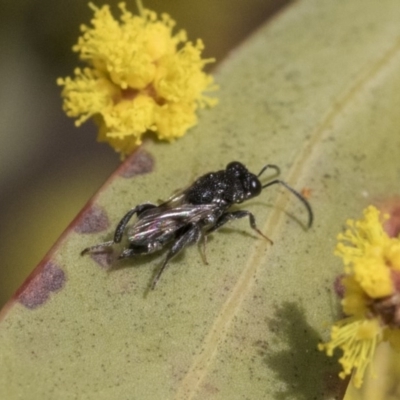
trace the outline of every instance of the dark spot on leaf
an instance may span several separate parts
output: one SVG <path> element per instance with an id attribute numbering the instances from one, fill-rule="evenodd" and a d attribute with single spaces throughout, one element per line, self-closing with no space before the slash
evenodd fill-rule
<path id="1" fill-rule="evenodd" d="M 377 207 L 381 212 L 383 214 L 389 214 L 389 219 L 384 222 L 384 229 L 387 234 L 391 237 L 397 237 L 400 233 L 400 197 L 396 196 L 389 198 L 379 202 Z"/>
<path id="2" fill-rule="evenodd" d="M 105 269 L 110 269 L 112 266 L 112 262 L 113 264 L 114 257 L 112 252 L 101 252 L 97 253 L 93 253 L 91 254 L 91 258 L 101 267 Z"/>
<path id="3" fill-rule="evenodd" d="M 202 385 L 204 392 L 210 395 L 216 395 L 221 391 L 216 386 L 210 383 L 207 382 Z"/>
<path id="4" fill-rule="evenodd" d="M 130 178 L 134 176 L 149 173 L 153 170 L 154 166 L 154 159 L 151 154 L 142 149 L 139 149 L 131 155 L 124 163 L 120 169 L 119 175 L 125 178 Z"/>
<path id="5" fill-rule="evenodd" d="M 342 281 L 345 275 L 344 274 L 340 274 L 342 275 L 337 276 L 334 282 L 334 288 L 335 292 L 338 296 L 338 297 L 342 299 L 344 297 L 345 293 L 345 288 Z"/>
<path id="6" fill-rule="evenodd" d="M 388 221 L 386 221 L 385 225 L 385 229 L 389 236 L 392 237 L 396 237 L 399 235 L 400 231 L 400 206 L 397 208 L 395 208 L 390 211 L 390 217 Z"/>
<path id="7" fill-rule="evenodd" d="M 16 294 L 17 300 L 28 309 L 34 309 L 43 304 L 48 300 L 50 293 L 58 291 L 64 286 L 65 280 L 65 275 L 64 271 L 51 261 L 49 261 L 33 275 L 31 279 L 22 287 L 20 292 Z"/>
<path id="8" fill-rule="evenodd" d="M 96 205 L 92 205 L 91 207 L 84 211 L 77 223 L 74 229 L 76 233 L 95 233 L 103 231 L 109 227 L 109 222 L 108 217 L 105 211 L 100 207 Z"/>

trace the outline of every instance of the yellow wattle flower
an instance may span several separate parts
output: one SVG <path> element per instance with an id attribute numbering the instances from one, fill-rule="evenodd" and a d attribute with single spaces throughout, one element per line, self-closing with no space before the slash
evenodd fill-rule
<path id="1" fill-rule="evenodd" d="M 332 356 L 335 348 L 339 348 L 343 351 L 343 355 L 339 360 L 343 370 L 338 376 L 343 379 L 352 372 L 353 369 L 356 369 L 354 377 L 354 385 L 359 388 L 362 384 L 364 374 L 366 369 L 371 362 L 373 358 L 377 344 L 382 340 L 382 330 L 377 319 L 359 319 L 351 317 L 340 321 L 333 326 L 331 332 L 331 340 L 327 343 L 318 345 L 319 350 L 326 351 L 328 356 Z"/>
<path id="2" fill-rule="evenodd" d="M 342 302 L 343 310 L 347 317 L 335 323 L 331 329 L 331 341 L 318 346 L 320 350 L 325 351 L 330 357 L 336 348 L 342 349 L 343 355 L 339 361 L 342 365 L 343 370 L 339 375 L 342 379 L 354 370 L 353 382 L 356 387 L 360 387 L 363 381 L 365 370 L 372 361 L 376 347 L 381 341 L 387 341 L 395 348 L 400 350 L 400 322 L 398 318 L 400 310 L 400 294 L 398 290 L 400 263 L 400 239 L 388 237 L 383 227 L 383 222 L 388 218 L 387 214 L 381 217 L 379 210 L 372 206 L 364 209 L 364 218 L 357 221 L 351 220 L 347 221 L 348 228 L 343 234 L 339 234 L 335 254 L 342 258 L 344 265 L 344 273 L 341 282 L 345 290 Z"/>
<path id="3" fill-rule="evenodd" d="M 380 212 L 374 206 L 369 206 L 364 212 L 364 218 L 358 221 L 348 220 L 347 224 L 349 227 L 344 234 L 339 234 L 338 237 L 339 242 L 334 253 L 342 258 L 345 265 L 345 273 L 352 275 L 366 293 L 368 295 L 373 298 L 383 297 L 389 295 L 393 290 L 393 285 L 391 280 L 390 271 L 385 255 L 389 248 L 392 241 L 383 229 L 382 223 L 387 217 L 380 218 Z"/>
<path id="4" fill-rule="evenodd" d="M 89 65 L 83 69 L 76 69 L 74 78 L 58 78 L 57 83 L 63 87 L 62 94 L 64 101 L 63 107 L 67 115 L 76 119 L 77 127 L 93 116 L 99 127 L 98 140 L 107 142 L 124 156 L 129 153 L 141 143 L 143 134 L 148 131 L 152 131 L 161 139 L 171 141 L 184 135 L 186 131 L 197 123 L 196 112 L 198 108 L 216 105 L 217 99 L 206 96 L 204 92 L 216 89 L 212 77 L 203 71 L 204 66 L 215 59 L 201 59 L 201 53 L 204 47 L 201 39 L 194 43 L 187 41 L 186 32 L 182 30 L 173 35 L 174 21 L 166 14 L 162 14 L 159 18 L 155 12 L 145 9 L 138 3 L 140 15 L 134 15 L 127 10 L 124 3 L 119 4 L 121 15 L 119 22 L 112 16 L 109 5 L 99 8 L 90 3 L 90 8 L 95 12 L 90 27 L 83 25 L 81 28 L 82 34 L 73 50 L 79 54 L 79 58 Z"/>

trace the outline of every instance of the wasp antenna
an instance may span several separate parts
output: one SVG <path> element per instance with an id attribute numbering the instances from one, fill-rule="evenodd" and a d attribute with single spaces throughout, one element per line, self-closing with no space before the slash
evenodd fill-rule
<path id="1" fill-rule="evenodd" d="M 275 169 L 277 173 L 278 176 L 280 173 L 280 168 L 276 165 L 272 164 L 268 164 L 264 166 L 261 170 L 257 176 L 258 177 L 260 177 L 261 176 L 263 172 L 269 168 Z"/>
<path id="2" fill-rule="evenodd" d="M 277 179 L 276 179 L 262 186 L 262 189 L 266 188 L 275 184 L 280 184 L 282 185 L 297 197 L 305 206 L 307 210 L 309 215 L 308 227 L 309 229 L 312 225 L 314 217 L 312 209 L 308 201 L 298 192 L 290 186 L 285 182 L 281 180 Z M 265 170 L 268 165 L 267 166 L 262 169 Z"/>

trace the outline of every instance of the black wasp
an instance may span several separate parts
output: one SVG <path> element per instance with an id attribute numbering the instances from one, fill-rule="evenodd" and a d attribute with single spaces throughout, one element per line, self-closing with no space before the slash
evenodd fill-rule
<path id="1" fill-rule="evenodd" d="M 158 206 L 150 203 L 140 204 L 128 211 L 118 224 L 116 228 L 113 240 L 95 245 L 84 249 L 81 254 L 97 252 L 101 252 L 115 244 L 121 242 L 126 226 L 135 213 L 138 220 L 126 231 L 129 244 L 119 255 L 119 259 L 154 253 L 171 244 L 167 255 L 160 269 L 152 282 L 151 289 L 154 289 L 169 261 L 185 247 L 204 240 L 204 246 L 207 235 L 217 230 L 231 220 L 248 217 L 251 228 L 272 243 L 257 227 L 254 215 L 246 210 L 228 211 L 232 205 L 258 196 L 264 188 L 277 184 L 282 185 L 297 197 L 305 206 L 308 212 L 308 227 L 312 227 L 313 213 L 310 205 L 306 199 L 282 180 L 275 179 L 263 185 L 258 178 L 268 169 L 274 169 L 278 175 L 280 171 L 278 166 L 270 164 L 265 165 L 257 176 L 250 172 L 242 163 L 234 161 L 228 164 L 225 170 L 207 173 L 199 178 L 190 186 Z"/>

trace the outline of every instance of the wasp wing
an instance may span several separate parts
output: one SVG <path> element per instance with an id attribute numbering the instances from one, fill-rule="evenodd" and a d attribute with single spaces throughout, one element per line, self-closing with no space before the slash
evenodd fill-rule
<path id="1" fill-rule="evenodd" d="M 137 222 L 132 225 L 128 233 L 129 240 L 132 244 L 139 245 L 143 245 L 151 242 L 158 241 L 164 243 L 172 239 L 175 232 L 189 224 L 198 222 L 206 218 L 219 207 L 215 204 L 196 205 L 188 204 L 184 204 L 171 208 L 171 203 L 181 200 L 175 196 L 158 207 L 147 210 L 141 215 Z"/>

